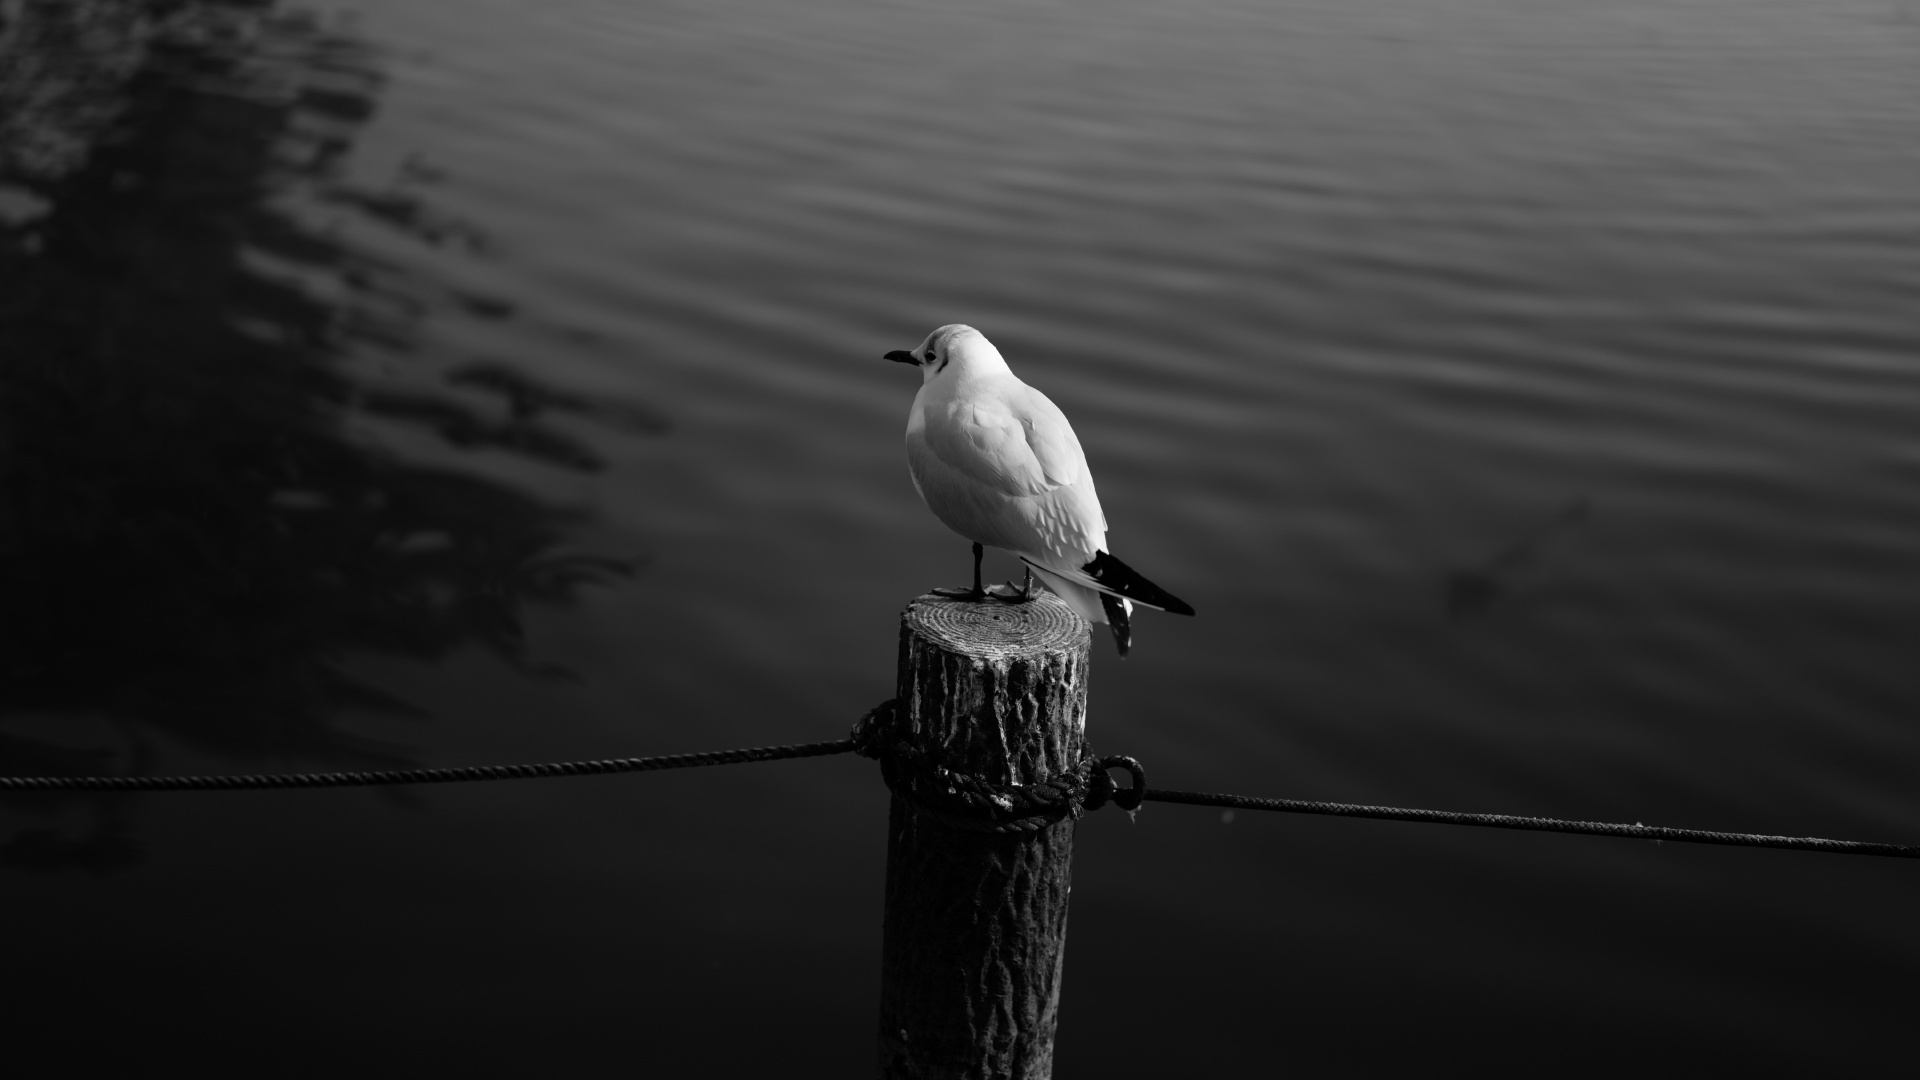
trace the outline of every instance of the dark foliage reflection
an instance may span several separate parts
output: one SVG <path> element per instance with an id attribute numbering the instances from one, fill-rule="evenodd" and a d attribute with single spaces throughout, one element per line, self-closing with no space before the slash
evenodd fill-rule
<path id="1" fill-rule="evenodd" d="M 429 659 L 477 644 L 538 675 L 519 631 L 525 604 L 566 602 L 580 586 L 626 571 L 621 562 L 563 552 L 566 515 L 518 490 L 468 474 L 408 463 L 346 437 L 352 415 L 427 428 L 459 447 L 485 446 L 576 471 L 599 465 L 589 446 L 542 421 L 595 407 L 493 362 L 464 367 L 445 391 L 381 388 L 350 376 L 343 358 L 352 350 L 404 351 L 436 305 L 483 318 L 512 318 L 512 304 L 435 288 L 420 275 L 356 250 L 301 207 L 321 204 L 427 243 L 485 247 L 479 231 L 435 213 L 422 194 L 436 178 L 416 162 L 385 191 L 346 183 L 341 162 L 380 87 L 373 54 L 348 34 L 250 0 L 0 0 L 0 631 L 0 774 L 140 772 L 162 740 L 248 762 L 398 763 L 405 755 L 338 727 L 346 711 L 409 712 L 409 704 L 343 672 L 353 654 Z M 62 803 L 42 796 L 12 800 L 13 809 L 48 815 L 0 847 L 0 860 L 17 867 L 114 869 L 138 856 L 119 802 Z M 658 426 L 643 413 L 610 417 L 631 430 Z"/>

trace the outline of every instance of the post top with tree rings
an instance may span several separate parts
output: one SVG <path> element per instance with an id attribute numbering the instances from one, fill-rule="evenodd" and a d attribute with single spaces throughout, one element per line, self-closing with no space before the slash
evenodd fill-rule
<path id="1" fill-rule="evenodd" d="M 1073 647 L 1090 634 L 1089 625 L 1055 595 L 1036 586 L 1031 599 L 1017 604 L 995 599 L 975 602 L 929 594 L 920 596 L 908 606 L 907 621 L 914 630 L 941 647 L 982 660 L 1000 660 Z"/>

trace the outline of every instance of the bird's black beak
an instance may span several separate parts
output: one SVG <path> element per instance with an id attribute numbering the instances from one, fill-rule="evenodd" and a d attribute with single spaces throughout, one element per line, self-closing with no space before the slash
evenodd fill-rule
<path id="1" fill-rule="evenodd" d="M 905 350 L 894 350 L 884 354 L 882 358 L 892 361 L 918 365 L 921 361 L 912 353 Z"/>

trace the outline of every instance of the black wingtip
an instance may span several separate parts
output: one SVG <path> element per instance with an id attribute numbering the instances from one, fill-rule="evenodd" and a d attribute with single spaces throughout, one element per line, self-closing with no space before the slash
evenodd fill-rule
<path id="1" fill-rule="evenodd" d="M 1196 613 L 1192 607 L 1145 578 L 1109 553 L 1102 551 L 1083 567 L 1084 571 L 1103 587 L 1135 601 L 1176 614 L 1191 616 Z"/>
<path id="2" fill-rule="evenodd" d="M 1119 599 L 1101 592 L 1100 598 L 1116 643 L 1119 655 L 1123 658 L 1128 654 L 1131 643 L 1131 637 L 1129 615 L 1123 602 Z"/>

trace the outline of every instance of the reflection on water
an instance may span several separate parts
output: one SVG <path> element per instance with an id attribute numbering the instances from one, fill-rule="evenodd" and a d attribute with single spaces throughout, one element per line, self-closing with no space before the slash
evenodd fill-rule
<path id="1" fill-rule="evenodd" d="M 448 389 L 384 389 L 347 373 L 340 356 L 356 345 L 405 351 L 420 313 L 444 299 L 489 318 L 511 318 L 510 305 L 446 290 L 353 246 L 312 214 L 314 204 L 346 210 L 425 244 L 485 245 L 480 231 L 434 213 L 426 194 L 433 173 L 415 162 L 385 191 L 347 183 L 339 165 L 381 90 L 375 55 L 349 35 L 257 3 L 144 4 L 93 2 L 12 5 L 0 33 L 0 493 L 0 716 L 0 774 L 140 773 L 160 737 L 235 760 L 400 764 L 405 751 L 341 729 L 343 711 L 408 713 L 410 703 L 343 671 L 342 660 L 367 653 L 423 660 L 480 645 L 535 675 L 560 673 L 525 648 L 520 615 L 527 604 L 564 604 L 580 587 L 628 572 L 625 562 L 563 550 L 566 513 L 494 480 L 405 462 L 346 434 L 352 412 L 429 429 L 459 447 L 485 446 L 567 470 L 595 470 L 599 457 L 547 418 L 595 408 L 496 362 L 458 369 Z M 66 800 L 79 836 L 34 824 L 0 847 L 0 861 L 16 867 L 118 869 L 137 855 L 119 799 L 10 795 L 13 806 L 49 812 Z M 658 418 L 632 409 L 605 418 L 631 430 L 658 431 Z"/>

